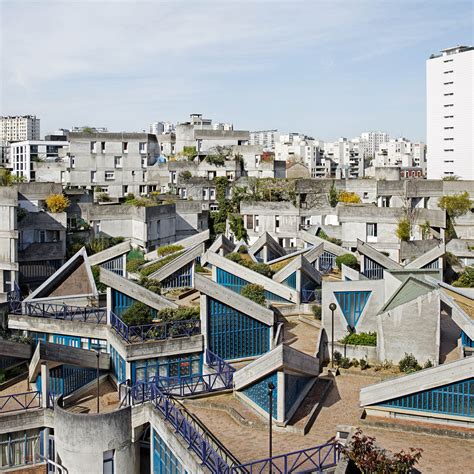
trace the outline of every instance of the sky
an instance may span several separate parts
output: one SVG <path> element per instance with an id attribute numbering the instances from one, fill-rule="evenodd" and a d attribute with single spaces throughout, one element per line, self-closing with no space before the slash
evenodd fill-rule
<path id="1" fill-rule="evenodd" d="M 216 121 L 233 123 L 235 129 L 248 130 L 277 129 L 282 132 L 301 132 L 323 140 L 358 136 L 362 131 L 381 130 L 416 140 L 425 141 L 425 63 L 430 54 L 457 44 L 474 45 L 474 2 L 470 0 L 279 0 L 206 0 L 142 1 L 120 0 L 100 1 L 0 0 L 0 47 L 1 63 L 0 115 L 36 114 L 41 120 L 41 134 L 60 128 L 88 125 L 107 128 L 111 131 L 148 131 L 150 123 L 156 121 L 185 122 L 191 113 L 199 113 Z"/>

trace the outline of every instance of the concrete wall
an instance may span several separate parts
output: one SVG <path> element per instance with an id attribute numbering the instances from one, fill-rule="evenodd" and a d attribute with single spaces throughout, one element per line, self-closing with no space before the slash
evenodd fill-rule
<path id="1" fill-rule="evenodd" d="M 381 314 L 377 317 L 377 351 L 379 360 L 390 360 L 397 364 L 403 358 L 405 353 L 412 353 L 421 366 L 428 360 L 435 364 L 439 363 L 440 341 L 440 299 L 438 291 L 436 290 Z"/>
<path id="2" fill-rule="evenodd" d="M 139 462 L 136 458 L 136 452 L 132 440 L 132 427 L 131 406 L 116 411 L 100 414 L 75 414 L 56 407 L 55 412 L 55 436 L 56 450 L 62 465 L 68 469 L 68 474 L 103 474 L 103 459 L 104 453 L 110 450 L 114 450 L 114 472 L 131 474 L 139 472 Z"/>

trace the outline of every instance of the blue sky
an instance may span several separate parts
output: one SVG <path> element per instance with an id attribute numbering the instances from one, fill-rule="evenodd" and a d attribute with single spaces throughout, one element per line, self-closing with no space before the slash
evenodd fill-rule
<path id="1" fill-rule="evenodd" d="M 474 9 L 472 0 L 395 0 L 189 1 L 96 1 L 0 0 L 1 36 L 1 80 L 0 113 L 5 114 L 35 114 L 42 119 L 42 133 L 75 125 L 107 126 L 110 131 L 140 131 L 156 120 L 185 121 L 190 113 L 200 113 L 217 121 L 233 122 L 237 129 L 275 128 L 281 131 L 300 131 L 321 139 L 335 139 L 340 136 L 352 137 L 365 130 L 384 130 L 418 140 L 425 140 L 425 62 L 430 54 L 457 44 L 474 44 Z"/>

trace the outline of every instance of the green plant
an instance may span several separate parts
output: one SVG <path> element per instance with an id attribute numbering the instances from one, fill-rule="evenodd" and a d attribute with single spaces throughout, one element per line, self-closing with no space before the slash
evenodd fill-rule
<path id="1" fill-rule="evenodd" d="M 97 264 L 91 268 L 95 284 L 98 291 L 98 292 L 103 293 L 107 290 L 107 286 L 101 282 L 100 281 L 100 268 Z"/>
<path id="2" fill-rule="evenodd" d="M 441 196 L 438 201 L 438 205 L 441 209 L 445 210 L 450 218 L 455 219 L 467 213 L 471 208 L 472 203 L 469 197 L 469 193 L 466 191 L 459 194 Z"/>
<path id="3" fill-rule="evenodd" d="M 260 263 L 251 263 L 249 266 L 250 269 L 265 276 L 271 279 L 274 273 L 269 265 L 266 264 L 262 262 L 258 262 Z"/>
<path id="4" fill-rule="evenodd" d="M 317 235 L 321 238 L 335 244 L 336 245 L 341 246 L 342 244 L 342 240 L 328 236 L 321 228 Z"/>
<path id="5" fill-rule="evenodd" d="M 312 307 L 312 309 L 313 315 L 316 320 L 321 320 L 322 316 L 322 310 L 320 305 L 316 304 L 315 303 Z"/>
<path id="6" fill-rule="evenodd" d="M 137 207 L 152 207 L 158 205 L 157 202 L 149 198 L 141 197 L 139 198 L 135 198 L 125 201 L 125 204 Z"/>
<path id="7" fill-rule="evenodd" d="M 334 363 L 337 365 L 340 365 L 342 359 L 342 355 L 339 351 L 335 350 L 333 355 L 334 359 Z"/>
<path id="8" fill-rule="evenodd" d="M 168 245 L 159 247 L 157 250 L 157 254 L 159 258 L 160 257 L 168 255 L 174 253 L 178 251 L 183 250 L 183 246 L 182 245 L 174 244 L 170 244 Z"/>
<path id="9" fill-rule="evenodd" d="M 224 166 L 225 162 L 225 157 L 221 155 L 220 155 L 211 154 L 206 156 L 206 160 L 209 164 L 217 166 Z"/>
<path id="10" fill-rule="evenodd" d="M 370 332 L 368 333 L 363 332 L 359 333 L 354 333 L 348 334 L 340 341 L 342 344 L 353 345 L 376 346 L 377 340 L 377 336 L 376 332 Z"/>
<path id="11" fill-rule="evenodd" d="M 179 176 L 183 181 L 187 181 L 192 177 L 192 173 L 188 170 L 185 170 L 180 172 Z"/>
<path id="12" fill-rule="evenodd" d="M 337 267 L 341 270 L 343 264 L 351 268 L 355 269 L 359 269 L 359 266 L 358 261 L 356 256 L 352 254 L 344 254 L 337 257 L 336 258 L 336 263 Z"/>
<path id="13" fill-rule="evenodd" d="M 61 213 L 65 211 L 69 207 L 70 203 L 68 198 L 62 194 L 52 194 L 47 197 L 45 201 L 46 205 L 48 209 L 51 213 Z"/>
<path id="14" fill-rule="evenodd" d="M 451 176 L 446 176 L 441 179 L 444 181 L 456 181 L 460 180 L 460 177 L 456 175 L 449 175 Z"/>
<path id="15" fill-rule="evenodd" d="M 469 288 L 473 288 L 474 286 L 474 267 L 470 266 L 467 267 L 466 266 L 464 272 L 460 275 L 458 279 L 451 284 L 456 287 Z"/>
<path id="16" fill-rule="evenodd" d="M 425 221 L 424 223 L 419 225 L 422 237 L 423 240 L 427 240 L 430 238 L 431 234 L 431 226 L 429 222 L 430 221 Z"/>
<path id="17" fill-rule="evenodd" d="M 130 273 L 136 273 L 138 272 L 140 267 L 145 263 L 145 259 L 142 257 L 141 259 L 137 258 L 134 259 L 127 262 L 126 267 L 127 272 Z"/>
<path id="18" fill-rule="evenodd" d="M 433 365 L 432 361 L 428 359 L 423 366 L 423 369 L 425 369 L 433 367 Z"/>
<path id="19" fill-rule="evenodd" d="M 96 237 L 89 242 L 86 246 L 86 250 L 88 255 L 92 255 L 96 253 L 100 252 L 116 245 L 124 241 L 124 237 Z"/>
<path id="20" fill-rule="evenodd" d="M 127 309 L 123 312 L 121 318 L 123 322 L 129 326 L 135 326 L 149 324 L 153 321 L 152 311 L 151 308 L 144 303 L 136 301 Z"/>
<path id="21" fill-rule="evenodd" d="M 161 287 L 160 282 L 154 279 L 145 277 L 141 277 L 139 284 L 148 290 L 153 292 L 157 294 L 161 294 Z"/>
<path id="22" fill-rule="evenodd" d="M 197 155 L 197 150 L 195 146 L 184 146 L 182 151 L 180 154 L 186 158 L 190 161 L 193 161 Z"/>
<path id="23" fill-rule="evenodd" d="M 241 264 L 243 260 L 242 255 L 236 252 L 232 252 L 228 254 L 227 253 L 226 258 L 229 260 L 233 261 L 233 262 Z"/>
<path id="24" fill-rule="evenodd" d="M 246 227 L 245 227 L 243 219 L 241 215 L 231 214 L 229 216 L 229 226 L 230 230 L 235 236 L 236 240 L 241 241 L 248 242 L 248 235 Z"/>
<path id="25" fill-rule="evenodd" d="M 111 200 L 110 196 L 106 193 L 99 193 L 97 196 L 97 200 L 100 202 L 110 202 Z"/>
<path id="26" fill-rule="evenodd" d="M 399 361 L 399 370 L 405 373 L 411 373 L 420 370 L 421 368 L 417 360 L 413 354 L 411 354 L 405 353 L 404 357 Z"/>
<path id="27" fill-rule="evenodd" d="M 358 194 L 354 192 L 342 191 L 338 196 L 338 202 L 347 203 L 359 203 L 361 202 L 361 198 Z"/>
<path id="28" fill-rule="evenodd" d="M 361 370 L 366 370 L 369 366 L 368 362 L 365 358 L 361 358 L 360 360 L 359 358 L 359 363 Z"/>
<path id="29" fill-rule="evenodd" d="M 28 215 L 28 211 L 25 208 L 19 207 L 17 209 L 17 221 L 20 222 Z"/>
<path id="30" fill-rule="evenodd" d="M 238 249 L 238 253 L 241 254 L 248 254 L 248 248 L 244 245 L 240 245 Z"/>
<path id="31" fill-rule="evenodd" d="M 404 241 L 408 241 L 410 240 L 411 232 L 411 224 L 408 218 L 404 217 L 399 220 L 399 221 L 397 225 L 396 232 L 397 237 L 401 240 Z"/>
<path id="32" fill-rule="evenodd" d="M 335 208 L 338 202 L 339 194 L 336 188 L 335 183 L 334 181 L 333 181 L 329 191 L 328 198 L 329 203 L 331 207 Z"/>
<path id="33" fill-rule="evenodd" d="M 354 357 L 351 361 L 351 366 L 356 367 L 360 366 L 359 365 L 359 360 L 355 358 Z"/>
<path id="34" fill-rule="evenodd" d="M 350 359 L 346 357 L 342 357 L 339 364 L 338 363 L 339 367 L 346 369 L 350 368 L 351 364 Z"/>
<path id="35" fill-rule="evenodd" d="M 195 271 L 198 273 L 210 273 L 210 270 L 208 268 L 204 267 L 200 264 L 196 264 L 195 267 Z"/>
<path id="36" fill-rule="evenodd" d="M 176 258 L 184 252 L 182 251 L 169 255 L 165 257 L 150 265 L 142 268 L 140 270 L 141 275 L 146 276 L 148 276 L 155 272 Z"/>
<path id="37" fill-rule="evenodd" d="M 248 284 L 241 288 L 241 295 L 251 300 L 260 305 L 265 306 L 266 301 L 265 296 L 265 291 L 263 286 L 256 284 Z"/>
<path id="38" fill-rule="evenodd" d="M 200 315 L 199 307 L 183 307 L 179 308 L 166 308 L 162 309 L 157 313 L 157 317 L 159 320 L 164 322 L 182 320 L 188 320 L 199 319 Z"/>

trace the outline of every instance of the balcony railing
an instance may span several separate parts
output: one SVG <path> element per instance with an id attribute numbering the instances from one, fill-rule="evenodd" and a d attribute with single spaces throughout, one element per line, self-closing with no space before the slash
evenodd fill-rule
<path id="1" fill-rule="evenodd" d="M 15 314 L 24 314 L 28 316 L 47 318 L 64 320 L 88 322 L 89 323 L 106 324 L 106 308 L 84 307 L 65 305 L 46 303 L 33 303 L 27 302 L 23 304 L 23 308 L 20 313 L 16 312 Z"/>
<path id="2" fill-rule="evenodd" d="M 209 393 L 229 389 L 233 387 L 233 372 L 225 371 L 221 373 L 216 373 L 190 376 L 180 377 L 158 377 L 156 380 L 157 387 L 165 394 L 174 396 L 183 397 L 205 393 Z"/>
<path id="3" fill-rule="evenodd" d="M 190 337 L 201 333 L 200 319 L 192 320 L 184 320 L 149 324 L 134 326 L 129 326 L 122 321 L 119 317 L 110 311 L 110 321 L 111 325 L 120 336 L 128 343 L 138 343 L 148 341 L 156 341 L 184 337 Z"/>
<path id="4" fill-rule="evenodd" d="M 1 396 L 0 397 L 0 414 L 39 408 L 41 407 L 41 392 L 37 391 L 32 391 L 30 392 L 26 392 Z"/>
<path id="5" fill-rule="evenodd" d="M 316 303 L 321 304 L 322 299 L 321 294 L 321 289 L 317 289 L 311 290 L 303 289 L 301 292 L 301 299 L 302 303 L 312 303 L 312 302 Z"/>

